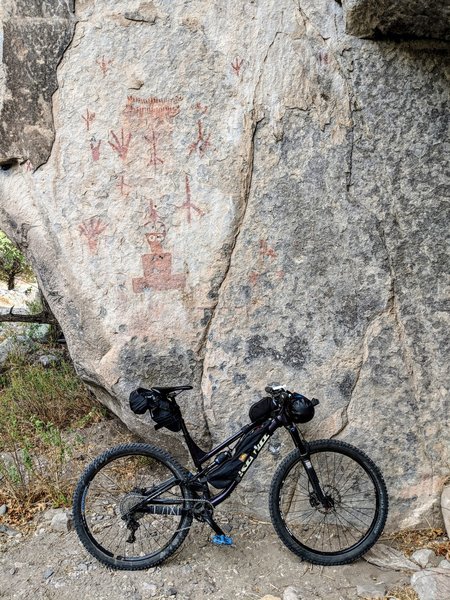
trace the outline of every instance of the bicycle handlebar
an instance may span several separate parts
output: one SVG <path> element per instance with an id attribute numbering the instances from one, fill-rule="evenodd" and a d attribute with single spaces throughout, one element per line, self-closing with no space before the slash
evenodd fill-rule
<path id="1" fill-rule="evenodd" d="M 271 386 L 266 386 L 265 389 L 266 392 L 274 397 L 274 399 L 285 400 L 293 394 L 282 385 L 273 385 Z M 314 407 L 319 404 L 319 400 L 316 398 L 311 398 L 310 401 Z"/>

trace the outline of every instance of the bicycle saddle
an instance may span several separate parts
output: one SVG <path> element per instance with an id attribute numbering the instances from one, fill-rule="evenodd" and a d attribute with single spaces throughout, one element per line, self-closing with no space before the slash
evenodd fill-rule
<path id="1" fill-rule="evenodd" d="M 152 386 L 152 389 L 158 391 L 162 393 L 168 393 L 176 391 L 180 391 L 193 389 L 193 387 L 189 385 L 182 385 L 180 386 Z"/>

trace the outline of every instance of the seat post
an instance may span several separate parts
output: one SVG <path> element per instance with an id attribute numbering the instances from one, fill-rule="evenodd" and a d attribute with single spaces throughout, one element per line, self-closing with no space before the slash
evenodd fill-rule
<path id="1" fill-rule="evenodd" d="M 184 420 L 180 412 L 181 427 L 187 446 L 195 466 L 199 469 L 201 465 L 201 460 L 206 456 L 206 452 L 203 451 L 196 443 L 191 436 L 188 430 Z"/>

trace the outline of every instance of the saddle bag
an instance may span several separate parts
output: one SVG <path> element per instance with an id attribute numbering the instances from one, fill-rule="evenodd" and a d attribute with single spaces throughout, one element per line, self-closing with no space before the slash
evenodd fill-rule
<path id="1" fill-rule="evenodd" d="M 255 446 L 262 438 L 266 432 L 266 428 L 261 426 L 244 435 L 236 446 L 231 457 L 208 473 L 206 481 L 214 487 L 220 489 L 228 487 L 236 478 L 240 470 L 252 452 Z"/>
<path id="2" fill-rule="evenodd" d="M 144 414 L 148 409 L 155 424 L 155 430 L 165 427 L 174 432 L 181 431 L 181 415 L 178 407 L 160 392 L 152 389 L 139 388 L 131 392 L 129 400 L 131 410 L 136 414 Z"/>

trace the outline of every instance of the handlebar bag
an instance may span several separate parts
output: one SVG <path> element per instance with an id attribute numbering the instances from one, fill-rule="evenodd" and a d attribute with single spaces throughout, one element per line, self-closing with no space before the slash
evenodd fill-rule
<path id="1" fill-rule="evenodd" d="M 255 403 L 250 407 L 249 413 L 249 417 L 252 422 L 255 422 L 266 419 L 269 417 L 272 410 L 272 398 L 268 397 L 264 397 Z"/>

